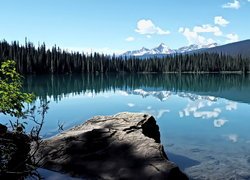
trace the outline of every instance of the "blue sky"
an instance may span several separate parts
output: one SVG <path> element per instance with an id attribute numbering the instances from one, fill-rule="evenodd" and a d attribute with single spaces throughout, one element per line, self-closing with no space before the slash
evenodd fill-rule
<path id="1" fill-rule="evenodd" d="M 74 50 L 97 51 L 107 53 L 138 49 L 144 46 L 150 48 L 154 47 L 163 42 L 171 48 L 176 48 L 195 43 L 201 45 L 207 44 L 215 42 L 222 44 L 240 40 L 249 39 L 250 18 L 250 0 L 34 0 L 10 0 L 6 1 L 1 1 L 1 8 L 0 15 L 1 19 L 0 28 L 0 39 L 5 39 L 8 41 L 18 40 L 23 44 L 25 37 L 36 45 L 40 42 L 45 42 L 48 48 L 56 44 L 64 49 Z"/>

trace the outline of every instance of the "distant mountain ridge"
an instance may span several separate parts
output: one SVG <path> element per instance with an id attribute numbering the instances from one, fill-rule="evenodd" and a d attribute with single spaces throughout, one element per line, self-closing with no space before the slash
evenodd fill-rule
<path id="1" fill-rule="evenodd" d="M 123 56 L 133 56 L 143 58 L 152 57 L 156 56 L 159 57 L 163 57 L 167 55 L 176 54 L 189 53 L 187 54 L 196 53 L 201 53 L 205 52 L 210 53 L 217 53 L 226 55 L 235 56 L 233 57 L 240 55 L 245 58 L 250 58 L 250 39 L 237 42 L 236 42 L 223 45 L 219 45 L 215 43 L 210 44 L 201 46 L 196 44 L 192 44 L 188 46 L 184 46 L 177 49 L 172 49 L 163 43 L 162 43 L 158 46 L 154 48 L 150 49 L 144 47 L 140 50 L 128 51 L 121 55 Z"/>
<path id="2" fill-rule="evenodd" d="M 141 49 L 137 50 L 128 51 L 121 55 L 124 56 L 152 56 L 164 55 L 184 53 L 190 52 L 202 49 L 212 48 L 218 46 L 218 44 L 216 43 L 214 43 L 206 45 L 201 46 L 196 44 L 191 44 L 193 45 L 186 46 L 176 49 L 172 49 L 163 43 L 160 44 L 160 45 L 154 48 L 150 49 L 143 47 Z"/>
<path id="3" fill-rule="evenodd" d="M 227 55 L 233 56 L 234 57 L 240 55 L 245 58 L 250 58 L 250 39 L 246 40 L 245 40 L 237 42 L 227 44 L 215 47 L 214 47 L 207 49 L 201 49 L 193 52 L 197 52 L 201 53 L 203 52 L 212 53 L 217 53 Z"/>

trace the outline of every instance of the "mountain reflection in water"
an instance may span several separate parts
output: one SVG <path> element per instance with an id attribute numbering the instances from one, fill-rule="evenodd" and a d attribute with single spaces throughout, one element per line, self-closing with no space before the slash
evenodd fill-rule
<path id="1" fill-rule="evenodd" d="M 101 92 L 110 91 L 108 90 L 116 91 L 117 89 L 127 91 L 142 89 L 146 91 L 161 91 L 182 92 L 208 96 L 214 96 L 245 103 L 250 103 L 250 75 L 232 74 L 156 74 L 102 74 L 94 75 L 84 74 L 80 75 L 76 74 L 70 74 L 68 75 L 50 75 L 38 76 L 34 75 L 25 77 L 24 82 L 24 91 L 29 92 L 34 92 L 40 99 L 44 100 L 48 97 L 52 97 L 53 95 L 54 100 L 58 101 L 69 93 L 78 94 L 89 92 L 96 94 Z"/>

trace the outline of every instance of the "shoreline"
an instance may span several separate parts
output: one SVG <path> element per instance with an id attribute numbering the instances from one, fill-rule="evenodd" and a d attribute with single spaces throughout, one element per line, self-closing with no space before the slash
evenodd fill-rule
<path id="1" fill-rule="evenodd" d="M 189 71 L 183 72 L 178 72 L 174 71 L 172 72 L 104 72 L 86 73 L 87 72 L 79 73 L 45 73 L 35 73 L 21 74 L 24 76 L 35 75 L 33 76 L 40 75 L 52 75 L 50 76 L 59 75 L 89 75 L 110 74 L 223 74 L 221 75 L 228 74 L 232 74 L 245 75 L 249 75 L 250 73 L 250 71 L 245 72 L 239 71 L 229 71 L 211 72 L 202 71 L 200 72 L 187 72 Z"/>

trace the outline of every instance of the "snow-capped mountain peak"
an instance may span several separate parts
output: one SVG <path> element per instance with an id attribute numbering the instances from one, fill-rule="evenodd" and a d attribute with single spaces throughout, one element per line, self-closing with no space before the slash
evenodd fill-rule
<path id="1" fill-rule="evenodd" d="M 212 44 L 203 45 L 202 48 L 212 48 L 218 46 L 218 44 L 216 43 L 210 43 Z"/>
<path id="2" fill-rule="evenodd" d="M 148 55 L 163 54 L 169 54 L 173 53 L 173 50 L 168 47 L 168 46 L 163 43 L 160 44 L 160 45 L 154 48 L 150 49 L 143 47 L 141 49 L 132 51 L 127 51 L 127 52 L 122 55 L 124 56 L 139 56 Z"/>
<path id="3" fill-rule="evenodd" d="M 155 55 L 156 54 L 168 54 L 172 53 L 173 50 L 168 47 L 168 46 L 163 43 L 162 43 L 157 47 L 152 49 Z"/>
<path id="4" fill-rule="evenodd" d="M 144 47 L 142 47 L 142 48 L 138 50 L 128 51 L 125 53 L 123 54 L 126 56 L 141 56 L 145 54 L 149 51 L 150 51 L 150 50 Z"/>
<path id="5" fill-rule="evenodd" d="M 190 44 L 192 45 L 182 47 L 176 50 L 178 54 L 179 53 L 183 53 L 193 51 L 199 49 L 199 46 L 196 44 Z"/>
<path id="6" fill-rule="evenodd" d="M 142 51 L 148 51 L 150 49 L 143 47 L 139 50 Z"/>
<path id="7" fill-rule="evenodd" d="M 169 47 L 163 43 L 162 43 L 156 48 L 161 49 L 169 49 Z"/>
<path id="8" fill-rule="evenodd" d="M 165 44 L 163 43 L 160 44 L 160 45 L 154 48 L 150 49 L 143 47 L 141 49 L 132 51 L 128 51 L 123 54 L 123 56 L 136 56 L 153 55 L 165 55 L 179 53 L 184 53 L 194 51 L 199 49 L 203 49 L 210 48 L 218 46 L 218 44 L 217 43 L 213 43 L 205 45 L 201 45 L 193 44 L 176 49 L 172 49 Z"/>

